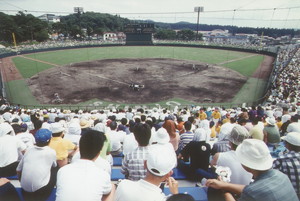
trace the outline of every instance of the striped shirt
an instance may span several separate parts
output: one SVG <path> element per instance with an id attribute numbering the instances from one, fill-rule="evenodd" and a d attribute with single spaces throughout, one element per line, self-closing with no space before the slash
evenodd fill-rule
<path id="1" fill-rule="evenodd" d="M 144 162 L 146 159 L 148 155 L 149 151 L 149 146 L 143 147 L 140 146 L 136 148 L 136 149 L 129 153 L 125 155 L 125 156 L 122 162 L 122 167 L 121 171 L 123 175 L 124 174 L 127 179 L 135 181 L 142 179 L 146 176 L 146 170 L 144 167 Z"/>
<path id="2" fill-rule="evenodd" d="M 279 156 L 274 162 L 273 164 L 273 168 L 279 170 L 288 176 L 299 198 L 300 198 L 300 153 L 293 151 L 291 151 L 287 153 Z"/>
<path id="3" fill-rule="evenodd" d="M 180 135 L 179 147 L 178 149 L 179 151 L 183 150 L 183 149 L 187 144 L 193 140 L 194 134 L 193 132 L 189 131 L 190 132 L 186 132 Z"/>

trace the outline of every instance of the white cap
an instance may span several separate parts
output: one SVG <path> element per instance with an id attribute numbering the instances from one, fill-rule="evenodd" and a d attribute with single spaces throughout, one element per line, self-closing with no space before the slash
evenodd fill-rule
<path id="1" fill-rule="evenodd" d="M 147 163 L 146 161 L 148 171 L 157 176 L 163 176 L 169 173 L 172 169 L 176 167 L 177 163 L 177 159 L 174 150 L 170 149 L 166 146 L 158 146 L 154 148 L 156 149 L 150 149 L 147 159 Z"/>
<path id="2" fill-rule="evenodd" d="M 50 131 L 51 129 L 52 133 L 59 133 L 64 131 L 65 129 L 62 125 L 61 123 L 55 122 L 56 123 L 52 123 L 51 126 Z"/>
<path id="3" fill-rule="evenodd" d="M 271 158 L 270 152 L 267 146 L 262 140 L 252 139 L 246 139 L 237 147 L 236 152 L 237 157 L 241 164 L 252 169 L 257 170 L 261 170 L 261 171 L 270 169 L 272 167 L 273 161 L 272 156 Z"/>

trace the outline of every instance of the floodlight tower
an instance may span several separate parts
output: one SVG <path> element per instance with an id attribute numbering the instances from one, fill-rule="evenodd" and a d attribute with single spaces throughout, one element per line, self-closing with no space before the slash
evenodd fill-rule
<path id="1" fill-rule="evenodd" d="M 78 15 L 79 22 L 80 32 L 80 34 L 82 30 L 81 25 L 81 17 L 80 16 L 82 12 L 83 14 L 83 7 L 74 7 L 74 13 L 77 13 Z"/>
<path id="2" fill-rule="evenodd" d="M 194 12 L 198 12 L 197 23 L 197 29 L 196 36 L 196 40 L 198 40 L 199 25 L 199 22 L 200 12 L 204 12 L 204 7 L 194 7 Z"/>

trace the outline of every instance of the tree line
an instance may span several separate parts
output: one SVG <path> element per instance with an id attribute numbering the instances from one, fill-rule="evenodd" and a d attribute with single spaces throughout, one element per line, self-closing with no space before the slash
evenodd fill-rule
<path id="1" fill-rule="evenodd" d="M 104 32 L 122 32 L 127 24 L 134 23 L 143 22 L 145 21 L 132 21 L 126 18 L 121 18 L 120 16 L 101 13 L 87 12 L 70 14 L 66 16 L 60 16 L 60 22 L 54 23 L 48 23 L 39 19 L 31 14 L 20 12 L 15 15 L 10 15 L 0 12 L 0 42 L 4 44 L 13 44 L 12 33 L 15 34 L 17 42 L 30 41 L 37 41 L 39 42 L 48 40 L 50 34 L 55 33 L 59 34 L 59 35 L 73 39 L 83 40 L 90 39 L 90 37 L 96 35 L 102 36 Z M 194 32 L 197 28 L 197 24 L 183 22 L 173 23 L 150 22 L 155 24 L 155 30 L 154 37 L 158 39 L 177 40 L 190 40 L 201 39 L 202 36 L 200 32 L 198 36 Z M 300 33 L 298 32 L 292 29 L 282 29 L 260 28 L 239 27 L 233 26 L 210 25 L 200 24 L 199 30 L 208 31 L 216 29 L 229 30 L 233 35 L 237 33 L 242 33 L 264 35 L 273 37 L 277 37 L 285 35 L 293 36 Z"/>

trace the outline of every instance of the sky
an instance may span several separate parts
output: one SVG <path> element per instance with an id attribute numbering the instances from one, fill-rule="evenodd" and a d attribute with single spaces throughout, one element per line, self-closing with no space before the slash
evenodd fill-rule
<path id="1" fill-rule="evenodd" d="M 198 13 L 194 11 L 194 7 L 203 7 L 205 11 L 200 13 L 199 20 L 200 24 L 213 24 L 228 25 L 248 27 L 290 28 L 296 29 L 300 29 L 300 0 L 176 0 L 105 0 L 90 0 L 86 1 L 82 0 L 0 0 L 0 12 L 12 15 L 19 11 L 30 13 L 36 16 L 48 13 L 52 13 L 58 15 L 66 15 L 74 12 L 74 7 L 83 7 L 84 12 L 96 12 L 114 14 L 134 20 L 152 20 L 158 22 L 165 22 L 174 23 L 183 21 L 186 22 L 197 23 Z"/>

